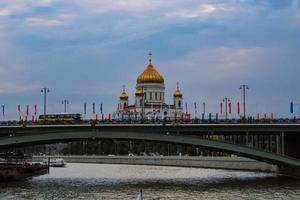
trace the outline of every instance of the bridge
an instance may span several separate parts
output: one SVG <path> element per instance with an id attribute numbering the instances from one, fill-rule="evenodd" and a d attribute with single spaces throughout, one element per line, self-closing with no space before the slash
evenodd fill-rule
<path id="1" fill-rule="evenodd" d="M 16 126 L 4 126 L 0 127 L 0 148 L 4 149 L 11 147 L 39 144 L 47 144 L 61 142 L 75 141 L 88 139 L 95 140 L 113 139 L 120 140 L 136 140 L 151 141 L 167 143 L 184 144 L 203 147 L 209 149 L 245 157 L 268 163 L 277 165 L 280 173 L 296 176 L 300 176 L 300 124 L 165 124 L 92 124 L 75 124 L 73 125 L 38 125 Z"/>

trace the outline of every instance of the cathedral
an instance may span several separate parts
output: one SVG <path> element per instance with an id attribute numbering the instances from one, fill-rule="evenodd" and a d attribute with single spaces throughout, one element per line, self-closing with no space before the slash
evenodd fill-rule
<path id="1" fill-rule="evenodd" d="M 137 78 L 136 84 L 135 99 L 135 103 L 131 105 L 129 103 L 129 99 L 128 95 L 125 90 L 125 86 L 123 86 L 123 90 L 120 95 L 117 113 L 118 116 L 126 117 L 130 117 L 138 119 L 152 119 L 179 118 L 184 116 L 183 107 L 183 95 L 179 89 L 179 85 L 177 82 L 177 88 L 173 95 L 173 104 L 167 104 L 165 101 L 165 91 L 164 78 L 153 66 L 151 57 L 152 53 L 149 53 L 149 64 L 144 70 Z"/>

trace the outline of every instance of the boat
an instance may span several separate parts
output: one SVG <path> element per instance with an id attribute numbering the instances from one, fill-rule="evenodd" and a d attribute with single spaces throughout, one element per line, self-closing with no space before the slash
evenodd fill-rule
<path id="1" fill-rule="evenodd" d="M 60 158 L 48 158 L 48 160 L 44 160 L 45 165 L 46 164 L 49 164 L 50 167 L 65 167 L 66 165 L 66 161 L 65 163 L 64 159 Z"/>
<path id="2" fill-rule="evenodd" d="M 46 174 L 50 171 L 49 170 L 48 165 L 40 163 L 33 163 L 29 161 L 31 158 L 30 156 L 26 156 L 22 154 L 6 153 L 2 153 L 4 154 L 0 154 L 0 181 L 14 181 L 24 179 L 30 177 Z"/>

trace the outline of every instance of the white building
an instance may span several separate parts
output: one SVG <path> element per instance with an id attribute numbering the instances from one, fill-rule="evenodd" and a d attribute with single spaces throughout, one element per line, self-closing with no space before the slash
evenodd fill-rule
<path id="1" fill-rule="evenodd" d="M 177 82 L 177 88 L 173 95 L 173 100 L 174 100 L 172 104 L 167 104 L 165 101 L 165 90 L 164 79 L 162 75 L 156 70 L 152 64 L 151 59 L 151 52 L 149 55 L 149 64 L 142 73 L 138 76 L 136 84 L 135 101 L 134 105 L 129 105 L 129 99 L 127 94 L 125 90 L 125 86 L 123 86 L 123 90 L 121 94 L 117 112 L 118 116 L 130 116 L 133 118 L 135 117 L 139 119 L 144 117 L 144 119 L 161 119 L 166 117 L 174 119 L 175 117 L 179 119 L 183 117 L 183 95 L 179 89 L 179 85 Z"/>

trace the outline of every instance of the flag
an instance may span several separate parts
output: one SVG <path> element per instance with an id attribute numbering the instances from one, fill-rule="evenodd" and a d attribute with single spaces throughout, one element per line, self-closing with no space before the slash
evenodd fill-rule
<path id="1" fill-rule="evenodd" d="M 92 106 L 93 112 L 94 115 L 95 113 L 95 103 L 93 103 L 93 108 Z"/>
<path id="2" fill-rule="evenodd" d="M 34 116 L 38 115 L 37 114 L 37 105 L 35 103 L 34 108 Z"/>
<path id="3" fill-rule="evenodd" d="M 293 100 L 290 104 L 290 113 L 293 114 L 294 113 L 293 109 L 294 105 L 293 104 Z"/>
<path id="4" fill-rule="evenodd" d="M 2 112 L 4 118 L 5 115 L 5 105 L 2 105 Z"/>
<path id="5" fill-rule="evenodd" d="M 100 109 L 101 115 L 103 113 L 102 106 L 102 102 L 100 105 Z"/>
<path id="6" fill-rule="evenodd" d="M 274 116 L 273 117 L 273 112 L 271 112 L 271 120 L 273 120 Z"/>
<path id="7" fill-rule="evenodd" d="M 136 200 L 143 200 L 142 191 L 141 189 L 137 196 Z"/>
<path id="8" fill-rule="evenodd" d="M 220 106 L 220 112 L 222 116 L 223 110 L 223 103 L 221 101 Z"/>
<path id="9" fill-rule="evenodd" d="M 21 115 L 21 108 L 19 104 L 18 106 L 18 111 L 20 117 Z"/>
<path id="10" fill-rule="evenodd" d="M 228 105 L 229 110 L 229 114 L 231 114 L 231 102 L 229 102 Z"/>
<path id="11" fill-rule="evenodd" d="M 240 102 L 237 102 L 237 114 L 240 115 Z"/>
<path id="12" fill-rule="evenodd" d="M 84 114 L 86 114 L 86 103 L 84 103 Z"/>
<path id="13" fill-rule="evenodd" d="M 27 103 L 26 108 L 26 117 L 29 116 L 29 105 Z"/>

